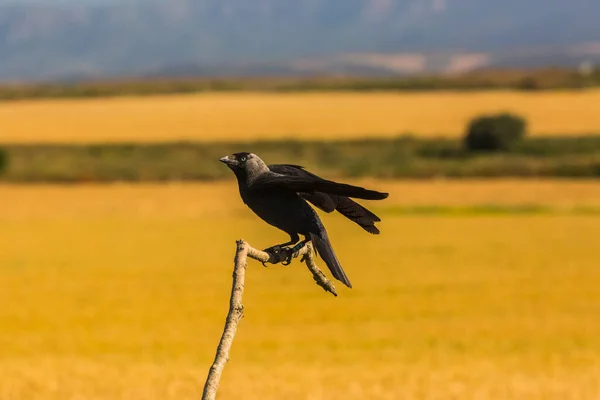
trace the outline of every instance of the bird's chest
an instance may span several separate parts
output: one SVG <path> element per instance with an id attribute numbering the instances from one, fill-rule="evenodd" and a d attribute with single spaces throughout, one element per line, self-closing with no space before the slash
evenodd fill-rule
<path id="1" fill-rule="evenodd" d="M 243 200 L 253 212 L 268 223 L 281 229 L 287 232 L 308 232 L 313 230 L 316 226 L 318 217 L 312 208 L 301 198 L 295 192 L 277 191 L 273 191 L 263 192 L 259 191 L 251 192 L 241 191 L 240 193 Z"/>

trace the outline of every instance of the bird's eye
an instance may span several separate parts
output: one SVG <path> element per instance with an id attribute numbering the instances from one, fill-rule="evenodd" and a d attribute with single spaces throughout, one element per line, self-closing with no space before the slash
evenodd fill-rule
<path id="1" fill-rule="evenodd" d="M 241 162 L 245 162 L 247 161 L 247 157 L 246 156 L 242 156 L 240 159 Z"/>

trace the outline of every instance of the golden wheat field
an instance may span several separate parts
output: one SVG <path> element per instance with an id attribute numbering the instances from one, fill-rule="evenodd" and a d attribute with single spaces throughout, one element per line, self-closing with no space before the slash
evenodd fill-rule
<path id="1" fill-rule="evenodd" d="M 596 133 L 600 131 L 600 90 L 528 93 L 504 91 L 472 92 L 377 93 L 294 93 L 284 94 L 250 93 L 207 94 L 129 98 L 8 102 L 0 104 L 1 142 L 37 143 L 42 142 L 104 142 L 190 140 L 243 140 L 291 138 L 302 139 L 328 139 L 395 135 L 409 133 L 425 136 L 458 136 L 463 132 L 469 119 L 482 113 L 509 111 L 523 115 L 530 122 L 530 131 L 537 135 Z"/>
<path id="2" fill-rule="evenodd" d="M 265 267 L 250 261 L 246 277 L 245 312 L 221 384 L 220 399 L 557 399 L 600 399 L 600 275 L 598 245 L 600 214 L 577 211 L 580 206 L 588 210 L 600 208 L 600 185 L 592 182 L 503 181 L 367 182 L 372 186 L 390 191 L 391 197 L 374 208 L 383 219 L 381 237 L 370 236 L 337 215 L 323 215 L 336 251 L 355 286 L 351 291 L 340 286 L 337 299 L 319 289 L 301 264 Z M 0 372 L 0 400 L 130 399 L 198 399 L 222 329 L 228 304 L 235 239 L 244 238 L 260 249 L 284 238 L 278 231 L 257 220 L 239 201 L 233 180 L 222 184 L 67 186 L 0 186 Z M 430 205 L 471 207 L 488 204 L 507 207 L 536 204 L 548 207 L 544 213 L 500 214 L 397 213 L 399 207 Z"/>

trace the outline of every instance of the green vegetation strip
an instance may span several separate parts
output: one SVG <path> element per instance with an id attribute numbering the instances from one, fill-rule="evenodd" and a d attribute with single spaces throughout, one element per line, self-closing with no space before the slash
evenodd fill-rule
<path id="1" fill-rule="evenodd" d="M 134 182 L 189 181 L 217 180 L 230 177 L 230 172 L 217 160 L 224 155 L 241 151 L 255 152 L 269 163 L 287 162 L 309 166 L 314 171 L 336 177 L 415 178 L 454 177 L 563 177 L 600 178 L 600 135 L 579 137 L 527 138 L 508 151 L 475 153 L 464 150 L 460 140 L 440 139 L 423 139 L 407 136 L 397 138 L 323 142 L 319 141 L 268 141 L 229 143 L 224 142 L 206 143 L 184 142 L 149 144 L 141 143 L 73 145 L 64 144 L 50 145 L 30 145 L 12 144 L 0 145 L 0 180 L 10 182 L 61 182 L 65 183 L 125 181 Z"/>

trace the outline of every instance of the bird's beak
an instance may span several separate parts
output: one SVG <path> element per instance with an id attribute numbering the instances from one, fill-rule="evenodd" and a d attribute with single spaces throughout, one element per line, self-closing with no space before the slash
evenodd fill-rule
<path id="1" fill-rule="evenodd" d="M 237 165 L 237 161 L 233 157 L 229 156 L 226 156 L 221 158 L 218 160 L 229 166 L 232 166 Z"/>

